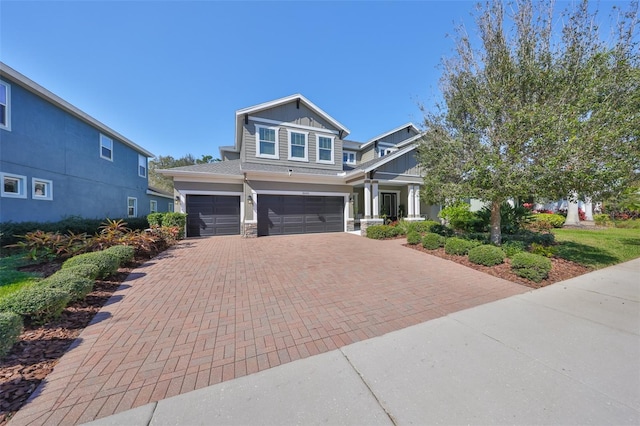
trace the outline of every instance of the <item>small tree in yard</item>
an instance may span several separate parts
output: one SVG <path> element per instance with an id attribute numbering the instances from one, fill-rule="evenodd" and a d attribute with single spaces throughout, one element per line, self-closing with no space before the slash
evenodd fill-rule
<path id="1" fill-rule="evenodd" d="M 638 2 L 632 2 L 628 13 L 621 14 L 613 42 L 602 42 L 593 23 L 597 14 L 589 14 L 587 1 L 563 13 L 562 34 L 554 34 L 553 4 L 525 0 L 510 3 L 512 29 L 505 29 L 505 5 L 501 2 L 490 2 L 479 6 L 476 19 L 481 47 L 475 50 L 463 27 L 457 30 L 456 56 L 443 62 L 444 72 L 441 80 L 444 102 L 433 112 L 424 111 L 426 132 L 420 145 L 418 157 L 425 175 L 423 197 L 435 203 L 458 198 L 477 198 L 491 202 L 491 242 L 501 244 L 500 204 L 509 198 L 526 194 L 554 198 L 572 193 L 591 194 L 619 190 L 640 166 L 639 132 L 640 124 L 640 80 L 636 25 Z"/>

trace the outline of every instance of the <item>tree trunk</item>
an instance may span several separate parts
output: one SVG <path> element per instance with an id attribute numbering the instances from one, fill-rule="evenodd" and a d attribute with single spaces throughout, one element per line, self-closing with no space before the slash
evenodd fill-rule
<path id="1" fill-rule="evenodd" d="M 593 221 L 593 207 L 592 198 L 590 197 L 585 197 L 585 212 L 586 220 L 591 221 Z"/>
<path id="2" fill-rule="evenodd" d="M 500 212 L 501 202 L 497 200 L 494 200 L 491 205 L 490 235 L 491 243 L 498 246 L 501 245 L 501 216 Z"/>
<path id="3" fill-rule="evenodd" d="M 564 226 L 577 226 L 580 224 L 578 210 L 578 197 L 576 191 L 569 193 L 568 203 L 567 216 L 565 221 Z"/>

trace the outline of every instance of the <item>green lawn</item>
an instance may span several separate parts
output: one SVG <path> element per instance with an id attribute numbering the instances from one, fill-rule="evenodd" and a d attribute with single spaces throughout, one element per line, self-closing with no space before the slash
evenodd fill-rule
<path id="1" fill-rule="evenodd" d="M 557 247 L 557 256 L 580 264 L 598 269 L 640 257 L 640 229 L 607 228 L 590 230 L 578 229 L 554 229 L 556 242 L 560 243 Z"/>
<path id="2" fill-rule="evenodd" d="M 39 280 L 41 278 L 34 274 L 18 271 L 17 268 L 28 263 L 23 256 L 16 255 L 7 257 L 0 258 L 0 298 L 15 291 L 25 285 L 28 285 Z"/>

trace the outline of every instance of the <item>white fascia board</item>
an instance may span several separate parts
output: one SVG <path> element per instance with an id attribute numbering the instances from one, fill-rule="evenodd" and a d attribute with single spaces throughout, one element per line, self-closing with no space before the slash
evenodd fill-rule
<path id="1" fill-rule="evenodd" d="M 79 109 L 43 87 L 17 71 L 0 61 L 0 77 L 6 76 L 29 91 L 43 98 L 63 110 L 85 122 L 97 128 L 108 136 L 118 140 L 138 152 L 150 158 L 156 157 L 155 155 L 94 118 Z"/>
<path id="2" fill-rule="evenodd" d="M 147 189 L 146 194 L 149 195 L 165 198 L 173 200 L 173 197 L 165 194 L 159 193 L 158 192 Z"/>
<path id="3" fill-rule="evenodd" d="M 317 183 L 340 184 L 345 184 L 345 176 L 335 175 L 336 176 L 328 175 L 317 175 L 294 173 L 290 176 L 289 176 L 288 172 L 274 172 L 252 171 L 246 171 L 246 179 L 249 181 L 253 180 L 295 183 Z"/>
<path id="4" fill-rule="evenodd" d="M 403 125 L 398 127 L 394 129 L 379 135 L 362 144 L 361 149 L 365 148 L 374 143 L 375 141 L 383 138 L 408 127 L 409 127 L 413 128 L 416 132 L 420 133 L 420 131 L 412 122 L 408 122 Z M 400 144 L 404 143 L 406 141 L 401 141 Z"/>

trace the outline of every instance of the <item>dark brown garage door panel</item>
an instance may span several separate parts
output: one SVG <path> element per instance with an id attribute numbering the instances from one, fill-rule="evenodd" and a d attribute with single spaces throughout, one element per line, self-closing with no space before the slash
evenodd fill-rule
<path id="1" fill-rule="evenodd" d="M 342 232 L 344 228 L 344 197 L 271 195 L 258 195 L 258 236 L 328 232 Z"/>
<path id="2" fill-rule="evenodd" d="M 210 195 L 187 195 L 186 201 L 187 215 L 187 236 L 191 237 L 202 236 L 227 235 L 235 235 L 240 233 L 240 197 L 236 196 Z"/>

